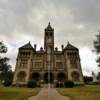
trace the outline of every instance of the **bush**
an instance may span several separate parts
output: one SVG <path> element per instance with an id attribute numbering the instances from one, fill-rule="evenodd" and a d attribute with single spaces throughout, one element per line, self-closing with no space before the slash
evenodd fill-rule
<path id="1" fill-rule="evenodd" d="M 100 82 L 98 80 L 97 82 L 92 82 L 86 84 L 88 85 L 100 85 Z"/>
<path id="2" fill-rule="evenodd" d="M 74 82 L 69 80 L 64 82 L 64 86 L 67 88 L 73 88 L 74 86 Z"/>
<path id="3" fill-rule="evenodd" d="M 32 80 L 28 82 L 27 86 L 30 88 L 34 88 L 38 85 L 37 84 L 36 80 Z"/>
<path id="4" fill-rule="evenodd" d="M 4 87 L 5 85 L 6 87 L 11 85 L 11 81 L 9 80 L 5 80 L 3 83 Z"/>
<path id="5" fill-rule="evenodd" d="M 61 81 L 60 84 L 58 81 L 56 84 L 57 89 L 58 88 L 64 87 L 64 85 Z"/>

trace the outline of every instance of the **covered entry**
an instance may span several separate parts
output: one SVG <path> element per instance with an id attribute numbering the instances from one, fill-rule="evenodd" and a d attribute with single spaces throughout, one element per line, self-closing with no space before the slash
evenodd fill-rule
<path id="1" fill-rule="evenodd" d="M 53 83 L 54 77 L 54 75 L 50 72 L 49 74 L 47 73 L 44 74 L 44 82 L 46 83 L 50 83 L 48 82 Z"/>
<path id="2" fill-rule="evenodd" d="M 66 75 L 63 73 L 58 73 L 57 78 L 58 81 L 63 82 L 66 80 Z"/>
<path id="3" fill-rule="evenodd" d="M 40 74 L 38 73 L 34 73 L 31 75 L 31 79 L 38 81 L 39 81 L 40 77 Z"/>

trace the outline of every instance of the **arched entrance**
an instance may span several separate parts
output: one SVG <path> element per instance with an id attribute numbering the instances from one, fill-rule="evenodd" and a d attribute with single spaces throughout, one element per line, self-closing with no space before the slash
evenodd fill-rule
<path id="1" fill-rule="evenodd" d="M 58 81 L 63 82 L 66 80 L 66 75 L 63 73 L 58 73 L 57 78 Z"/>
<path id="2" fill-rule="evenodd" d="M 44 75 L 44 82 L 46 83 L 50 83 L 48 82 L 53 83 L 54 77 L 52 73 L 50 71 L 50 74 L 46 73 Z M 51 77 L 50 78 L 50 79 L 47 78 Z M 48 76 L 49 75 L 51 76 Z"/>
<path id="3" fill-rule="evenodd" d="M 38 73 L 34 73 L 31 75 L 31 79 L 38 81 L 39 81 L 40 77 L 40 74 Z"/>

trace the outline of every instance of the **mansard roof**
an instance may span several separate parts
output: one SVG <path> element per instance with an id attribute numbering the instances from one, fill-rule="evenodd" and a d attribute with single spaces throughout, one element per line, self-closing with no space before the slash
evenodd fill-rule
<path id="1" fill-rule="evenodd" d="M 30 42 L 26 44 L 19 48 L 20 49 L 33 49 L 32 45 L 30 43 Z"/>
<path id="2" fill-rule="evenodd" d="M 68 42 L 67 46 L 63 49 L 65 50 L 77 50 L 79 49 Z"/>
<path id="3" fill-rule="evenodd" d="M 51 27 L 50 23 L 50 21 L 48 25 L 45 29 L 46 30 L 55 30 Z"/>

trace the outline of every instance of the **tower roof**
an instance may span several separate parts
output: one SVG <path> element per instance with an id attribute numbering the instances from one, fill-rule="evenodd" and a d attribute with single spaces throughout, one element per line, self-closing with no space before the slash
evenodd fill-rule
<path id="1" fill-rule="evenodd" d="M 72 45 L 68 42 L 67 46 L 63 49 L 65 50 L 78 50 L 78 48 Z"/>
<path id="2" fill-rule="evenodd" d="M 46 26 L 45 30 L 54 30 L 51 26 L 49 21 L 47 28 Z"/>
<path id="3" fill-rule="evenodd" d="M 29 43 L 26 44 L 19 48 L 20 49 L 33 49 L 32 45 L 30 44 L 30 40 Z"/>

